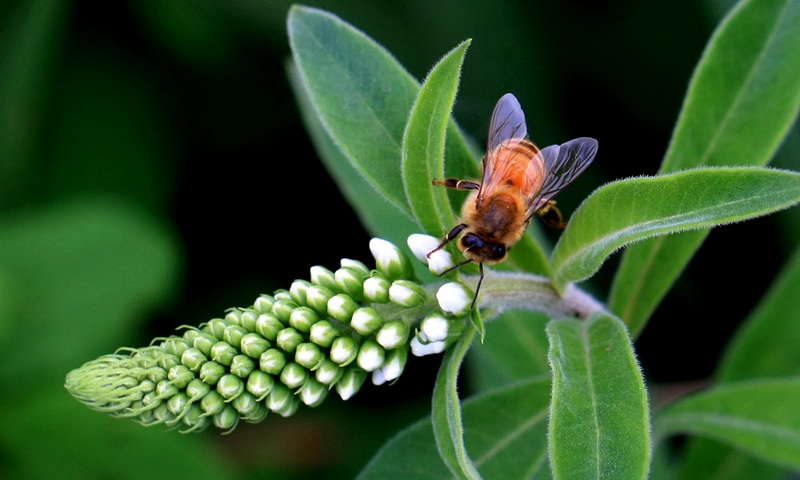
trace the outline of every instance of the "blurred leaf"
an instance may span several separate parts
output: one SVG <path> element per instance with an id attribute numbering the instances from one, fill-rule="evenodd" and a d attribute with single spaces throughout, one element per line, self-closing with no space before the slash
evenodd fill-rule
<path id="1" fill-rule="evenodd" d="M 716 376 L 719 382 L 728 383 L 742 380 L 772 377 L 795 377 L 800 375 L 800 351 L 797 347 L 800 342 L 800 304 L 797 300 L 797 287 L 800 283 L 800 248 L 797 248 L 794 255 L 758 305 L 741 326 L 727 347 Z M 766 464 L 731 447 L 706 438 L 693 438 L 686 448 L 683 457 L 684 478 L 690 478 L 703 471 L 706 477 L 718 477 L 724 472 L 732 472 L 725 478 L 746 480 L 752 478 L 767 479 L 780 477 L 782 470 L 770 464 Z"/>
<path id="2" fill-rule="evenodd" d="M 162 92 L 150 87 L 146 69 L 134 67 L 118 58 L 117 52 L 111 51 L 104 45 L 94 45 L 88 49 L 73 54 L 69 67 L 62 75 L 60 89 L 62 94 L 53 110 L 51 122 L 52 137 L 47 170 L 42 182 L 51 196 L 57 198 L 87 192 L 100 192 L 127 196 L 155 209 L 162 209 L 172 194 L 174 155 L 171 133 Z"/>
<path id="3" fill-rule="evenodd" d="M 26 307 L 19 316 L 11 319 L 13 332 L 2 347 L 8 356 L 0 368 L 0 375 L 11 389 L 11 379 L 37 375 L 42 382 L 46 377 L 61 382 L 70 366 L 75 367 L 98 354 L 115 348 L 142 321 L 149 310 L 164 300 L 175 287 L 179 255 L 176 241 L 171 232 L 135 208 L 105 197 L 71 201 L 47 208 L 24 210 L 0 220 L 0 271 L 12 277 Z"/>
<path id="4" fill-rule="evenodd" d="M 549 355 L 553 370 L 553 390 L 549 424 L 550 460 L 554 476 L 559 479 L 618 478 L 630 479 L 647 477 L 650 454 L 649 409 L 643 379 L 624 325 L 618 318 L 605 314 L 597 314 L 584 321 L 576 320 L 553 320 L 547 328 L 551 349 Z"/>
<path id="5" fill-rule="evenodd" d="M 659 412 L 655 420 L 654 427 L 657 434 L 662 436 L 680 433 L 688 433 L 705 436 L 719 440 L 778 464 L 800 469 L 800 416 L 797 411 L 797 400 L 800 396 L 800 379 L 770 379 L 738 382 L 719 386 L 685 398 Z"/>
<path id="6" fill-rule="evenodd" d="M 487 479 L 549 479 L 551 474 L 547 466 L 546 422 L 550 397 L 548 377 L 518 383 L 468 399 L 463 404 L 463 417 L 467 445 L 483 477 Z M 400 478 L 409 479 L 437 479 L 448 478 L 452 475 L 433 446 L 433 430 L 430 418 L 425 418 L 400 433 L 384 445 L 358 477 L 359 480 Z"/>
<path id="7" fill-rule="evenodd" d="M 72 2 L 61 0 L 32 0 L 23 2 L 16 2 L 17 11 L 3 19 L 3 30 L 0 34 L 0 87 L 0 166 L 0 210 L 21 202 L 22 198 L 40 193 L 34 188 L 38 165 L 35 161 L 39 152 L 44 106 L 54 64 L 59 58 L 61 43 Z"/>
<path id="8" fill-rule="evenodd" d="M 548 344 L 545 328 L 549 319 L 546 315 L 534 312 L 508 311 L 487 324 L 487 334 L 483 343 L 472 347 L 469 353 L 468 362 L 470 368 L 465 371 L 469 376 L 469 384 L 477 391 L 485 391 L 491 388 L 497 388 L 539 375 L 549 375 L 550 369 L 547 356 Z"/>
<path id="9" fill-rule="evenodd" d="M 796 53 L 800 40 L 800 3 L 792 0 L 747 0 L 739 3 L 718 27 L 709 42 L 692 79 L 667 153 L 660 171 L 665 173 L 702 165 L 764 165 L 770 160 L 800 111 L 800 56 Z M 616 274 L 609 301 L 610 307 L 625 320 L 635 337 L 707 235 L 707 229 L 648 241 L 627 249 Z"/>
<path id="10" fill-rule="evenodd" d="M 461 68 L 469 41 L 465 41 L 446 55 L 433 68 L 424 82 L 410 115 L 403 137 L 402 170 L 407 200 L 413 214 L 426 233 L 441 237 L 450 229 L 455 217 L 444 188 L 432 184 L 432 179 L 439 178 L 444 171 L 445 139 L 446 131 L 458 87 Z"/>
<path id="11" fill-rule="evenodd" d="M 463 360 L 475 336 L 476 331 L 471 328 L 467 328 L 456 344 L 449 347 L 446 352 L 436 380 L 433 396 L 433 406 L 431 415 L 436 443 L 440 455 L 450 470 L 457 478 L 470 479 L 478 479 L 480 475 L 468 453 L 464 441 L 464 429 L 462 423 L 461 403 L 458 396 L 457 381 L 460 368 Z"/>
<path id="12" fill-rule="evenodd" d="M 753 167 L 718 167 L 698 169 L 654 177 L 642 177 L 610 183 L 596 190 L 576 211 L 553 252 L 556 285 L 563 289 L 568 283 L 585 279 L 594 274 L 609 255 L 626 244 L 646 238 L 690 229 L 705 228 L 764 215 L 800 202 L 800 174 L 788 171 Z"/>
<path id="13" fill-rule="evenodd" d="M 800 247 L 798 247 L 793 256 L 757 307 L 745 321 L 729 344 L 722 359 L 717 377 L 720 382 L 730 382 L 739 380 L 769 377 L 784 377 L 800 375 L 800 334 L 800 302 L 797 297 L 800 280 Z"/>
<path id="14" fill-rule="evenodd" d="M 213 452 L 209 437 L 201 435 L 182 435 L 176 432 L 166 432 L 164 428 L 147 428 L 125 419 L 115 419 L 90 410 L 69 396 L 60 385 L 52 385 L 40 394 L 28 395 L 24 402 L 4 406 L 7 414 L 13 407 L 13 413 L 2 416 L 3 428 L 0 432 L 1 449 L 4 460 L 0 466 L 0 475 L 4 478 L 36 478 L 127 479 L 165 479 L 188 478 L 199 479 L 239 478 L 239 474 L 223 461 L 222 453 Z"/>

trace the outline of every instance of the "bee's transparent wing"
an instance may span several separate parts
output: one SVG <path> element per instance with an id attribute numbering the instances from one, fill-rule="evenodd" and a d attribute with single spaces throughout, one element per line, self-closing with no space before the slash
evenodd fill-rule
<path id="1" fill-rule="evenodd" d="M 518 101 L 513 94 L 507 93 L 500 98 L 496 105 L 491 118 L 487 146 L 487 152 L 492 152 L 500 145 L 512 139 L 522 139 L 527 137 L 527 128 L 524 113 Z"/>
<path id="2" fill-rule="evenodd" d="M 483 169 L 479 197 L 482 198 L 491 191 L 493 180 L 496 182 L 507 176 L 510 172 L 500 171 L 505 169 L 499 164 L 498 159 L 499 147 L 509 144 L 514 140 L 525 139 L 527 132 L 524 113 L 518 101 L 513 94 L 507 93 L 498 100 L 491 118 L 487 146 L 487 151 L 482 160 Z"/>
<path id="3" fill-rule="evenodd" d="M 581 137 L 562 144 L 549 146 L 541 150 L 539 154 L 543 157 L 545 177 L 541 188 L 530 200 L 528 211 L 528 218 L 537 211 L 581 174 L 593 160 L 598 148 L 598 141 L 592 138 Z"/>

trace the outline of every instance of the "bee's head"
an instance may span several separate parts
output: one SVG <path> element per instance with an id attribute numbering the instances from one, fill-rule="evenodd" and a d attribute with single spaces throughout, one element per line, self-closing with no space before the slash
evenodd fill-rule
<path id="1" fill-rule="evenodd" d="M 508 249 L 504 244 L 485 240 L 476 234 L 472 233 L 466 233 L 460 240 L 459 245 L 465 256 L 474 262 L 479 263 L 495 264 L 506 260 Z"/>

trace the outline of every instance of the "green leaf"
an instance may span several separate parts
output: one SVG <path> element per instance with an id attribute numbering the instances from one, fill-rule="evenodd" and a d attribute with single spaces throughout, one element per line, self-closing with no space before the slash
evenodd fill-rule
<path id="1" fill-rule="evenodd" d="M 464 444 L 464 433 L 461 415 L 461 406 L 457 391 L 457 379 L 461 364 L 474 338 L 476 330 L 468 327 L 457 343 L 447 350 L 438 374 L 433 394 L 433 401 L 431 414 L 436 442 L 440 455 L 456 478 L 471 479 L 476 479 L 481 477 L 468 453 Z"/>
<path id="2" fill-rule="evenodd" d="M 647 477 L 650 452 L 649 417 L 647 397 L 641 373 L 624 325 L 618 318 L 603 313 L 594 315 L 586 320 L 555 320 L 548 325 L 547 331 L 550 341 L 549 357 L 553 370 L 553 390 L 549 430 L 551 467 L 555 477 L 561 479 L 620 478 L 631 479 Z"/>
<path id="3" fill-rule="evenodd" d="M 800 111 L 800 56 L 796 53 L 800 40 L 800 4 L 792 0 L 750 0 L 740 2 L 720 25 L 711 38 L 692 78 L 672 140 L 661 169 L 662 173 L 703 165 L 765 165 L 772 157 Z M 627 249 L 616 274 L 610 297 L 610 308 L 622 316 L 635 336 L 709 233 L 704 230 L 646 241 Z"/>
<path id="4" fill-rule="evenodd" d="M 321 160 L 342 194 L 356 213 L 365 229 L 373 236 L 379 236 L 399 245 L 403 245 L 410 234 L 418 231 L 418 225 L 411 217 L 386 200 L 354 167 L 344 156 L 343 152 L 336 146 L 320 122 L 314 111 L 294 64 L 287 65 L 287 73 L 306 128 Z M 419 269 L 424 267 L 421 263 Z"/>
<path id="5" fill-rule="evenodd" d="M 444 187 L 433 185 L 431 179 L 440 177 L 444 172 L 445 139 L 446 131 L 458 87 L 461 68 L 470 40 L 462 43 L 450 52 L 435 65 L 424 82 L 413 108 L 403 136 L 402 172 L 408 202 L 414 215 L 426 233 L 441 237 L 450 229 L 455 217 Z"/>
<path id="6" fill-rule="evenodd" d="M 719 440 L 772 462 L 789 467 L 800 468 L 800 416 L 797 411 L 797 400 L 800 396 L 800 379 L 770 379 L 739 382 L 720 386 L 688 397 L 661 411 L 655 419 L 654 427 L 659 435 L 686 433 L 705 436 Z"/>
<path id="7" fill-rule="evenodd" d="M 293 55 L 306 91 L 325 129 L 348 160 L 387 200 L 406 213 L 410 213 L 400 173 L 401 141 L 406 122 L 419 88 L 417 83 L 388 52 L 361 32 L 333 15 L 313 8 L 293 6 L 288 15 L 288 32 Z"/>
<path id="8" fill-rule="evenodd" d="M 567 283 L 586 279 L 595 273 L 607 257 L 617 249 L 629 243 L 658 235 L 663 235 L 684 230 L 706 228 L 767 214 L 800 202 L 800 174 L 788 171 L 754 167 L 717 167 L 696 169 L 667 175 L 629 179 L 610 183 L 597 190 L 579 206 L 552 253 L 556 284 L 563 289 Z"/>
<path id="9" fill-rule="evenodd" d="M 534 480 L 551 478 L 547 463 L 546 423 L 550 398 L 548 377 L 541 377 L 521 382 L 468 399 L 463 404 L 463 414 L 468 450 L 474 453 L 475 464 L 486 479 L 509 479 L 526 478 Z M 402 478 L 407 480 L 448 478 L 452 476 L 433 446 L 434 440 L 431 420 L 430 416 L 410 426 L 386 443 L 360 474 L 357 478 L 361 480 Z"/>
<path id="10" fill-rule="evenodd" d="M 800 280 L 800 246 L 757 307 L 745 321 L 729 344 L 723 357 L 717 377 L 719 381 L 724 382 L 765 377 L 800 376 L 800 334 L 800 304 L 797 297 Z M 746 277 L 741 281 L 747 281 Z"/>
<path id="11" fill-rule="evenodd" d="M 800 342 L 800 304 L 797 300 L 797 287 L 800 283 L 800 246 L 762 300 L 741 326 L 727 347 L 716 375 L 718 381 L 724 383 L 768 377 L 797 377 L 800 373 L 800 351 L 797 347 Z M 735 464 L 736 478 L 746 479 L 753 478 L 765 479 L 780 478 L 781 469 L 748 456 L 743 456 L 740 451 L 707 438 L 694 438 L 687 446 L 684 455 L 684 478 L 696 476 L 699 468 L 708 473 L 705 477 L 710 478 L 718 472 L 730 471 L 730 465 Z M 745 276 L 741 281 L 748 281 Z"/>

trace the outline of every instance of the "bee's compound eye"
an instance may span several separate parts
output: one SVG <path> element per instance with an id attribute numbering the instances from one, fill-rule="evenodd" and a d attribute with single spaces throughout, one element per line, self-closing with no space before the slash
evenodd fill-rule
<path id="1" fill-rule="evenodd" d="M 462 237 L 461 242 L 462 246 L 466 249 L 477 247 L 481 247 L 484 243 L 479 237 L 475 235 L 470 233 Z"/>

